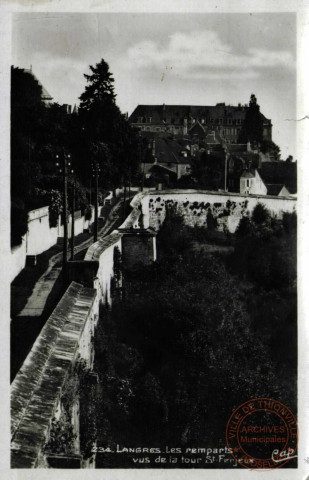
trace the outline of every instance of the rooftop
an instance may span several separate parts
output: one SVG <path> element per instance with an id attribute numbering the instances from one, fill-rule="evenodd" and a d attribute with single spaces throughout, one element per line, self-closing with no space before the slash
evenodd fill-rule
<path id="1" fill-rule="evenodd" d="M 275 196 L 279 195 L 279 194 L 283 188 L 286 188 L 284 184 L 266 184 L 267 190 L 267 194 L 270 195 Z"/>
<path id="2" fill-rule="evenodd" d="M 191 117 L 191 118 L 196 120 L 201 118 L 214 120 L 225 117 L 237 120 L 238 119 L 244 119 L 245 116 L 248 109 L 247 105 L 230 106 L 223 103 L 220 103 L 216 105 L 201 106 L 185 105 L 167 105 L 163 104 L 159 105 L 138 105 L 129 117 L 129 122 L 134 123 L 139 123 L 138 118 L 151 118 L 151 123 L 162 124 L 171 123 L 176 125 L 183 123 L 183 119 Z M 262 119 L 266 122 L 270 122 L 271 121 L 264 116 L 261 112 Z"/>
<path id="3" fill-rule="evenodd" d="M 42 96 L 41 96 L 43 101 L 52 101 L 53 99 L 53 98 L 45 88 L 32 71 L 31 69 L 25 69 L 24 71 L 32 75 L 33 77 L 41 87 L 42 89 Z"/>

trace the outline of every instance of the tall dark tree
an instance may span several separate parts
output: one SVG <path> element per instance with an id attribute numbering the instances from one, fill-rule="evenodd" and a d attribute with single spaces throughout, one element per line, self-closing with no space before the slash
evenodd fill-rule
<path id="1" fill-rule="evenodd" d="M 114 79 L 107 64 L 103 59 L 94 66 L 90 66 L 91 74 L 85 76 L 87 83 L 85 90 L 80 97 L 81 102 L 79 112 L 80 131 L 79 167 L 84 176 L 90 173 L 90 162 L 94 153 L 97 161 L 102 153 L 101 163 L 105 167 L 102 174 L 103 183 L 106 188 L 112 188 L 126 181 L 136 173 L 138 164 L 138 144 L 136 134 L 130 126 L 116 104 L 116 96 L 114 92 Z"/>
<path id="2" fill-rule="evenodd" d="M 42 88 L 34 78 L 31 73 L 26 72 L 22 69 L 13 67 L 11 69 L 11 192 L 13 197 L 17 197 L 25 200 L 40 177 L 40 166 L 34 153 L 35 148 L 38 141 L 40 127 L 40 119 L 44 109 L 44 105 L 41 100 Z"/>
<path id="3" fill-rule="evenodd" d="M 11 186 L 12 196 L 22 199 L 27 204 L 32 202 L 35 190 L 39 188 L 43 189 L 56 188 L 57 184 L 55 177 L 55 153 L 61 148 L 70 149 L 71 144 L 74 143 L 70 133 L 72 120 L 65 107 L 54 103 L 47 106 L 42 100 L 42 87 L 31 73 L 19 68 L 12 67 L 11 76 Z"/>
<path id="4" fill-rule="evenodd" d="M 109 100 L 114 103 L 116 96 L 114 92 L 114 79 L 109 71 L 109 67 L 107 63 L 102 59 L 100 63 L 97 63 L 95 67 L 91 66 L 89 67 L 92 73 L 91 75 L 83 74 L 89 84 L 85 87 L 85 91 L 80 97 L 81 103 L 79 108 L 88 110 L 96 102 L 100 102 L 104 101 Z"/>
<path id="5" fill-rule="evenodd" d="M 55 157 L 57 152 L 64 149 L 70 151 L 78 136 L 77 130 L 72 128 L 76 116 L 68 114 L 66 107 L 55 103 L 46 105 L 42 99 L 42 87 L 31 72 L 12 66 L 11 71 L 11 172 L 12 218 L 12 241 L 14 245 L 21 242 L 21 237 L 27 229 L 27 211 L 48 204 L 56 219 L 58 218 L 61 186 L 61 180 L 55 167 Z M 85 195 L 81 186 L 77 181 L 76 196 L 76 204 L 78 208 L 85 205 Z M 50 216 L 50 221 L 55 221 Z"/>

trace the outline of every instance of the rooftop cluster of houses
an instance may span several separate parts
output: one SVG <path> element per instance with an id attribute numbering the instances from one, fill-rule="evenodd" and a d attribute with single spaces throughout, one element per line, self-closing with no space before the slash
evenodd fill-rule
<path id="1" fill-rule="evenodd" d="M 234 106 L 218 103 L 214 106 L 169 105 L 138 105 L 130 116 L 128 120 L 132 126 L 140 131 L 140 135 L 148 139 L 148 150 L 141 162 L 141 168 L 146 178 L 153 177 L 167 185 L 173 185 L 179 178 L 190 175 L 193 158 L 202 154 L 210 155 L 226 162 L 227 182 L 227 187 L 229 191 L 247 194 L 256 194 L 282 196 L 288 196 L 289 192 L 285 185 L 280 183 L 272 183 L 269 179 L 263 164 L 273 160 L 269 154 L 265 155 L 255 146 L 239 143 L 239 139 L 248 108 L 247 104 Z M 263 140 L 272 141 L 272 122 L 259 112 L 263 125 Z M 25 70 L 31 74 L 42 88 L 42 100 L 49 105 L 53 99 L 31 70 Z M 73 110 L 70 105 L 65 105 L 69 114 L 76 111 L 76 105 Z"/>
<path id="2" fill-rule="evenodd" d="M 214 106 L 156 105 L 138 105 L 129 118 L 129 123 L 139 131 L 141 136 L 148 139 L 148 152 L 142 160 L 142 169 L 147 179 L 153 177 L 160 180 L 164 185 L 172 185 L 182 177 L 190 174 L 193 158 L 203 154 L 218 158 L 218 162 L 226 161 L 227 179 L 227 190 L 234 192 L 239 192 L 245 194 L 252 194 L 289 196 L 289 190 L 282 184 L 272 184 L 262 164 L 273 160 L 271 155 L 262 153 L 257 146 L 239 143 L 239 138 L 249 105 L 232 106 L 219 103 Z M 260 113 L 263 124 L 263 140 L 272 141 L 272 122 Z"/>

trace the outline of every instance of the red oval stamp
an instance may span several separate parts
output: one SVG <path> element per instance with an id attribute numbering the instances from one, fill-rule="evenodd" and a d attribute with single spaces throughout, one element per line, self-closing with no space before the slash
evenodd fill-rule
<path id="1" fill-rule="evenodd" d="M 296 418 L 289 408 L 280 402 L 269 398 L 256 398 L 247 401 L 238 407 L 231 416 L 227 424 L 226 431 L 226 442 L 230 452 L 236 461 L 244 467 L 253 470 L 269 470 L 282 467 L 298 455 L 296 455 L 298 436 L 298 430 Z"/>

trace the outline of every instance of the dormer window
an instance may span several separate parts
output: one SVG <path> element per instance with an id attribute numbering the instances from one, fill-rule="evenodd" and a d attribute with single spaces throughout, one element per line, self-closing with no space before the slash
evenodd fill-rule
<path id="1" fill-rule="evenodd" d="M 152 119 L 152 117 L 148 117 L 147 120 L 148 123 L 151 123 Z"/>
<path id="2" fill-rule="evenodd" d="M 137 123 L 143 123 L 143 117 L 137 117 Z"/>

